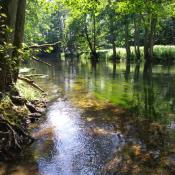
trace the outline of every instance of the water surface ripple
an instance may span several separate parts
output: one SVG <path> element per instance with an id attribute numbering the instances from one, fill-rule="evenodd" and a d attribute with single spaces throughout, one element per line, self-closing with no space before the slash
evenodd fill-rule
<path id="1" fill-rule="evenodd" d="M 41 130 L 44 128 L 53 128 L 53 133 L 52 137 L 53 143 L 53 147 L 50 154 L 47 156 L 41 156 L 38 161 L 39 171 L 42 175 L 96 175 L 101 174 L 101 171 L 106 162 L 110 159 L 113 153 L 114 149 L 117 145 L 121 144 L 120 141 L 115 133 L 108 135 L 109 136 L 94 135 L 89 132 L 91 127 L 86 122 L 81 119 L 81 111 L 77 110 L 76 108 L 72 107 L 70 103 L 61 99 L 60 99 L 50 106 L 47 115 L 47 121 L 41 126 Z M 40 147 L 44 147 L 47 142 L 40 144 Z"/>

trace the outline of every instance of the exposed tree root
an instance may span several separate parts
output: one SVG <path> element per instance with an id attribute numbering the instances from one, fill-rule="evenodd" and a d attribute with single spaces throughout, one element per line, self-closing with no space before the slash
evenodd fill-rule
<path id="1" fill-rule="evenodd" d="M 12 124 L 4 118 L 2 114 L 0 116 L 0 154 L 1 158 L 0 159 L 4 159 L 6 158 L 1 156 L 4 156 L 1 154 L 4 154 L 12 152 L 14 153 L 15 152 L 21 151 L 23 149 L 24 145 L 30 145 L 34 140 L 28 133 L 21 128 L 17 126 Z"/>
<path id="2" fill-rule="evenodd" d="M 4 101 L 0 100 L 0 154 L 0 161 L 5 161 L 12 160 L 27 146 L 31 144 L 34 140 L 30 135 L 28 131 L 28 128 L 29 124 L 38 121 L 42 116 L 45 110 L 47 101 L 43 100 L 43 101 L 39 100 L 35 100 L 29 101 L 24 98 L 20 96 L 20 94 L 15 91 L 16 89 L 9 93 L 9 94 Z M 33 81 L 29 79 L 29 82 L 33 83 Z M 34 86 L 37 87 L 38 90 L 38 86 Z"/>

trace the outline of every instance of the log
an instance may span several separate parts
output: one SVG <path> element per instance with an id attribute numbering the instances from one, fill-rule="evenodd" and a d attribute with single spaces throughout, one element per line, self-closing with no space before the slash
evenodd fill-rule
<path id="1" fill-rule="evenodd" d="M 18 76 L 18 80 L 19 79 L 26 82 L 27 83 L 33 87 L 39 90 L 43 93 L 46 92 L 40 87 L 32 80 L 24 77 Z"/>
<path id="2" fill-rule="evenodd" d="M 34 44 L 36 45 L 27 46 L 29 47 L 24 48 L 24 50 L 35 49 L 45 49 L 49 47 L 53 47 L 61 43 L 59 41 L 54 43 L 49 43 L 38 45 Z"/>
<path id="3" fill-rule="evenodd" d="M 52 67 L 54 66 L 42 60 L 38 59 L 34 57 L 31 57 L 32 60 L 33 58 L 33 60 L 47 65 L 48 66 Z"/>
<path id="4" fill-rule="evenodd" d="M 36 77 L 45 77 L 49 75 L 43 74 L 30 74 L 28 75 L 24 75 L 26 76 L 22 75 L 27 78 Z"/>

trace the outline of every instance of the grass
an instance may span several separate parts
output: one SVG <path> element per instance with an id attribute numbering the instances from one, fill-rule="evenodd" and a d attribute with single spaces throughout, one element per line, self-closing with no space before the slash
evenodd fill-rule
<path id="1" fill-rule="evenodd" d="M 155 61 L 175 61 L 175 45 L 158 45 L 154 46 L 154 57 Z M 103 50 L 99 50 L 97 51 L 101 54 L 99 55 L 106 58 L 110 58 L 112 57 L 112 53 L 113 53 L 112 49 L 104 49 Z M 116 48 L 118 56 L 122 59 L 126 59 L 126 52 L 125 48 Z M 134 48 L 132 45 L 131 50 L 131 60 L 135 58 Z M 143 60 L 143 47 L 140 47 L 141 52 L 141 56 Z"/>
<path id="2" fill-rule="evenodd" d="M 165 45 L 156 45 L 154 48 L 154 58 L 158 60 L 159 61 L 172 61 L 170 60 L 174 61 L 175 59 L 175 45 L 163 46 Z"/>
<path id="3" fill-rule="evenodd" d="M 24 82 L 20 80 L 19 79 L 16 85 L 16 89 L 17 88 L 21 96 L 30 101 L 30 100 L 34 100 L 42 98 L 42 94 L 37 90 L 31 86 Z"/>
<path id="4" fill-rule="evenodd" d="M 111 49 L 104 49 L 102 50 L 98 50 L 98 51 L 100 54 L 100 56 L 105 56 L 107 58 L 112 58 L 113 52 L 113 50 Z M 117 54 L 121 59 L 125 59 L 126 57 L 126 52 L 125 48 L 116 48 Z M 133 59 L 134 57 L 133 58 L 134 53 L 134 47 L 131 47 L 131 53 Z M 140 49 L 143 50 L 143 48 Z"/>

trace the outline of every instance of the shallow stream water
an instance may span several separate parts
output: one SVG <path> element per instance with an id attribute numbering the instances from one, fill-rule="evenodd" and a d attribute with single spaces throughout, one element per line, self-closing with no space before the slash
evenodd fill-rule
<path id="1" fill-rule="evenodd" d="M 5 174 L 23 174 L 27 175 L 31 174 L 50 175 L 100 175 L 115 172 L 118 174 L 172 174 L 173 170 L 169 167 L 175 166 L 175 161 L 173 155 L 175 155 L 175 143 L 174 145 L 175 133 L 175 66 L 166 66 L 158 65 L 151 68 L 147 68 L 142 65 L 126 65 L 122 63 L 115 65 L 109 62 L 102 62 L 96 65 L 92 65 L 88 60 L 73 62 L 69 60 L 65 61 L 55 61 L 55 59 L 48 60 L 54 66 L 52 67 L 38 63 L 32 64 L 33 73 L 47 75 L 37 79 L 38 84 L 48 92 L 48 97 L 56 99 L 49 105 L 45 119 L 38 124 L 32 132 L 37 137 L 37 141 L 22 155 L 13 163 L 1 165 L 1 172 L 5 171 Z"/>

